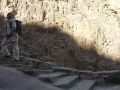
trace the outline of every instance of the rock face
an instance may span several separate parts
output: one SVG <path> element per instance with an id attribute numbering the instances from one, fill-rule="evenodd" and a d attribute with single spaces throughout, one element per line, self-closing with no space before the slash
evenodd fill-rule
<path id="1" fill-rule="evenodd" d="M 120 29 L 119 25 L 120 17 L 119 19 L 120 13 L 120 9 L 119 11 L 120 5 L 119 7 L 120 1 L 118 0 L 88 0 L 90 1 L 84 0 L 26 0 L 0 0 L 0 14 L 5 16 L 6 18 L 6 13 L 7 15 L 8 11 L 13 11 L 15 14 L 17 19 L 18 19 L 22 20 L 24 24 L 29 23 L 33 23 L 38 25 L 42 23 L 44 23 L 46 25 L 57 25 L 63 28 L 63 30 L 69 34 L 70 35 L 74 37 L 78 44 L 79 45 L 84 48 L 89 49 L 95 49 L 98 53 L 98 54 L 114 60 L 118 60 L 120 57 L 120 45 L 119 47 L 120 41 L 119 35 L 120 33 Z"/>

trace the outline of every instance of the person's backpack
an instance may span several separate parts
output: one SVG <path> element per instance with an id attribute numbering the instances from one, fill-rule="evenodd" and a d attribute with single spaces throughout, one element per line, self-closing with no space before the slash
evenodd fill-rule
<path id="1" fill-rule="evenodd" d="M 22 22 L 18 20 L 15 20 L 16 24 L 16 30 L 15 30 L 18 34 L 19 35 L 23 34 L 22 33 Z M 10 27 L 12 27 L 12 23 L 10 21 Z M 7 31 L 7 27 L 6 25 L 6 29 Z"/>
<path id="2" fill-rule="evenodd" d="M 16 31 L 18 34 L 19 35 L 23 34 L 22 33 L 22 22 L 18 20 L 14 20 L 16 21 Z"/>

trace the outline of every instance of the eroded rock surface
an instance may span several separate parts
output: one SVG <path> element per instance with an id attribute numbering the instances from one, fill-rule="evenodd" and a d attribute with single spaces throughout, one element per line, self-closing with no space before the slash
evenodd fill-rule
<path id="1" fill-rule="evenodd" d="M 17 19 L 21 19 L 24 23 L 34 23 L 40 25 L 38 24 L 44 23 L 45 25 L 49 25 L 49 24 L 53 25 L 57 25 L 56 24 L 64 29 L 64 31 L 68 33 L 73 36 L 78 43 L 78 45 L 82 46 L 85 48 L 92 49 L 94 48 L 99 54 L 111 59 L 111 58 L 114 60 L 118 60 L 120 57 L 120 49 L 119 51 L 120 45 L 119 47 L 120 41 L 119 35 L 120 31 L 119 24 L 120 18 L 119 20 L 120 13 L 120 9 L 119 11 L 120 5 L 119 7 L 120 1 L 116 0 L 95 0 L 97 1 L 89 0 L 90 1 L 82 0 L 61 0 L 63 1 L 57 0 L 26 0 L 28 1 L 22 0 L 0 0 L 0 13 L 5 16 L 8 12 L 9 11 L 14 11 L 15 14 Z"/>

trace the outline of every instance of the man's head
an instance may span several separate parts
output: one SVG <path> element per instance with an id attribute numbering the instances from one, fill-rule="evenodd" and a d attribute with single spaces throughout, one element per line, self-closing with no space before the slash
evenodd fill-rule
<path id="1" fill-rule="evenodd" d="M 7 15 L 7 19 L 11 19 L 15 17 L 14 16 L 12 12 L 9 12 Z"/>

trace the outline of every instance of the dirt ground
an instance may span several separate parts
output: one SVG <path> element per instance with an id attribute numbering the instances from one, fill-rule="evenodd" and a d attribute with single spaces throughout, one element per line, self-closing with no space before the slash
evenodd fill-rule
<path id="1" fill-rule="evenodd" d="M 49 84 L 44 83 L 40 81 L 37 77 L 33 77 L 25 74 L 21 72 L 16 70 L 16 69 L 6 67 L 0 66 L 0 90 L 61 90 L 57 88 L 52 86 Z"/>

